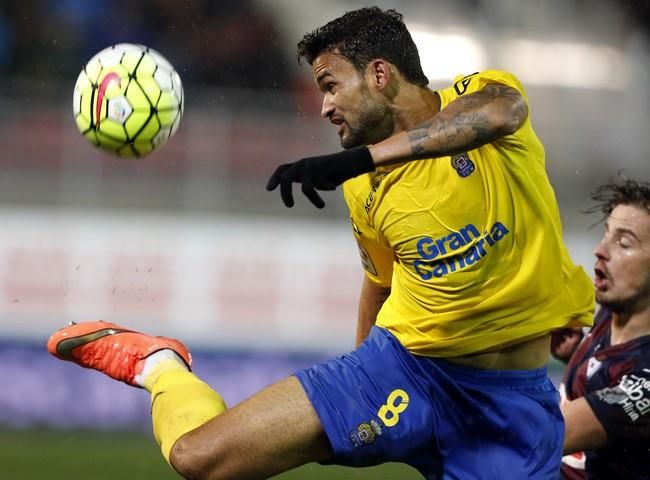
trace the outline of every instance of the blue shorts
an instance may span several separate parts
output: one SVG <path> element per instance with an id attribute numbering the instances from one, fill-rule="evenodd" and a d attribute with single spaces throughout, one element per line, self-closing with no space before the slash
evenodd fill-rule
<path id="1" fill-rule="evenodd" d="M 406 463 L 417 469 L 428 479 L 493 479 L 497 480 L 556 479 L 559 471 L 564 431 L 564 423 L 559 407 L 559 395 L 544 369 L 519 371 L 505 370 L 482 370 L 460 366 L 440 359 L 412 355 L 385 329 L 373 327 L 369 337 L 358 349 L 346 355 L 296 373 L 318 415 L 335 454 L 329 463 L 353 466 L 367 466 L 394 461 Z"/>

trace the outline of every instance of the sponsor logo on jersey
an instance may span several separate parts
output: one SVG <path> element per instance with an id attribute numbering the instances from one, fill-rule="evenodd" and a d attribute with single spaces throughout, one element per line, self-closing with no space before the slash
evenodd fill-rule
<path id="1" fill-rule="evenodd" d="M 456 171 L 460 177 L 467 177 L 473 173 L 475 169 L 475 165 L 470 159 L 468 153 L 464 152 L 451 157 L 451 165 Z"/>
<path id="2" fill-rule="evenodd" d="M 641 417 L 650 413 L 650 378 L 645 376 L 640 376 L 632 374 L 622 376 L 620 383 L 615 387 L 602 389 L 595 392 L 597 397 L 603 402 L 612 405 L 619 405 L 628 417 L 633 423 L 637 422 Z"/>
<path id="3" fill-rule="evenodd" d="M 629 374 L 622 377 L 619 387 L 627 396 L 626 400 L 620 403 L 626 413 L 634 423 L 641 417 L 650 413 L 650 377 L 644 376 L 640 376 L 633 374 Z"/>
<path id="4" fill-rule="evenodd" d="M 374 442 L 377 437 L 382 435 L 382 428 L 378 421 L 372 419 L 368 422 L 365 422 L 358 425 L 357 428 L 349 433 L 349 437 L 354 447 L 358 447 L 369 444 Z"/>
<path id="5" fill-rule="evenodd" d="M 365 212 L 368 213 L 374 201 L 377 190 L 379 187 L 386 174 L 380 174 L 375 177 L 370 191 L 366 199 L 364 206 Z"/>
<path id="6" fill-rule="evenodd" d="M 483 259 L 497 243 L 510 233 L 509 229 L 500 222 L 495 222 L 489 230 L 480 233 L 475 225 L 469 224 L 457 231 L 436 239 L 428 236 L 422 237 L 416 242 L 417 250 L 421 258 L 413 261 L 413 267 L 418 275 L 424 280 L 429 280 L 433 278 L 440 278 L 474 264 Z"/>

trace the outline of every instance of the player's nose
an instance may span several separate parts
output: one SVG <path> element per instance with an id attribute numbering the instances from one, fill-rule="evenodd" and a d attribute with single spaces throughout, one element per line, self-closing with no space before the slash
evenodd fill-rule
<path id="1" fill-rule="evenodd" d="M 593 251 L 593 253 L 598 259 L 607 260 L 609 257 L 609 251 L 607 245 L 606 239 L 604 237 L 596 246 Z"/>
<path id="2" fill-rule="evenodd" d="M 335 110 L 335 106 L 330 96 L 330 95 L 325 94 L 323 98 L 323 101 L 321 109 L 321 116 L 325 118 L 330 118 L 333 114 Z"/>

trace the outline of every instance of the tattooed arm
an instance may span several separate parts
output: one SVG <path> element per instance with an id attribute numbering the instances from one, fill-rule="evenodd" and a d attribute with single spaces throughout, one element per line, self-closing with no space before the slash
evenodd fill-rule
<path id="1" fill-rule="evenodd" d="M 425 123 L 387 138 L 373 145 L 351 148 L 334 154 L 303 158 L 296 162 L 279 165 L 271 176 L 266 187 L 270 192 L 280 186 L 280 192 L 285 206 L 292 207 L 294 203 L 292 188 L 292 183 L 302 183 L 302 193 L 319 209 L 326 205 L 316 190 L 332 190 L 346 180 L 374 170 L 378 167 L 424 158 L 442 157 L 474 149 L 518 130 L 527 118 L 528 108 L 524 98 L 518 90 L 499 83 L 490 83 L 479 91 L 459 97 Z"/>
<path id="2" fill-rule="evenodd" d="M 430 120 L 414 128 L 391 137 L 370 147 L 375 166 L 383 166 L 401 162 L 405 159 L 427 158 L 451 155 L 477 148 L 518 130 L 527 118 L 528 108 L 525 99 L 516 89 L 500 84 L 489 84 L 480 91 L 458 98 L 438 113 Z"/>

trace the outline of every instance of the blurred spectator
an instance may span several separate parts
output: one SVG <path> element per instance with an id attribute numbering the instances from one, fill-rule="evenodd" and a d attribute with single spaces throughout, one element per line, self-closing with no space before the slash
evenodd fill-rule
<path id="1" fill-rule="evenodd" d="M 621 0 L 620 3 L 623 11 L 627 14 L 631 21 L 637 25 L 646 35 L 646 36 L 650 41 L 650 2 L 647 0 Z"/>
<path id="2" fill-rule="evenodd" d="M 153 28 L 158 38 L 155 43 L 172 57 L 180 69 L 192 70 L 184 73 L 184 78 L 210 84 L 241 88 L 274 88 L 287 85 L 289 80 L 287 59 L 292 58 L 293 51 L 284 51 L 278 30 L 270 13 L 249 1 L 235 0 L 224 0 L 217 2 L 208 2 L 197 0 L 188 0 L 181 2 L 174 0 L 150 0 L 149 10 L 157 13 L 151 18 L 155 23 Z"/>
<path id="3" fill-rule="evenodd" d="M 80 67 L 100 50 L 112 44 L 126 42 L 145 44 L 159 50 L 177 67 L 185 82 L 205 83 L 214 86 L 273 88 L 286 85 L 289 77 L 287 62 L 290 52 L 283 51 L 278 32 L 272 16 L 267 11 L 248 0 L 223 0 L 218 2 L 195 0 L 144 0 L 136 3 L 126 0 L 50 0 L 46 2 L 31 0 L 5 0 L 0 14 L 0 70 L 20 75 L 76 78 Z"/>
<path id="4" fill-rule="evenodd" d="M 5 8 L 0 5 L 0 72 L 3 72 L 7 70 L 12 60 L 13 40 L 13 31 L 9 22 L 6 16 Z"/>

